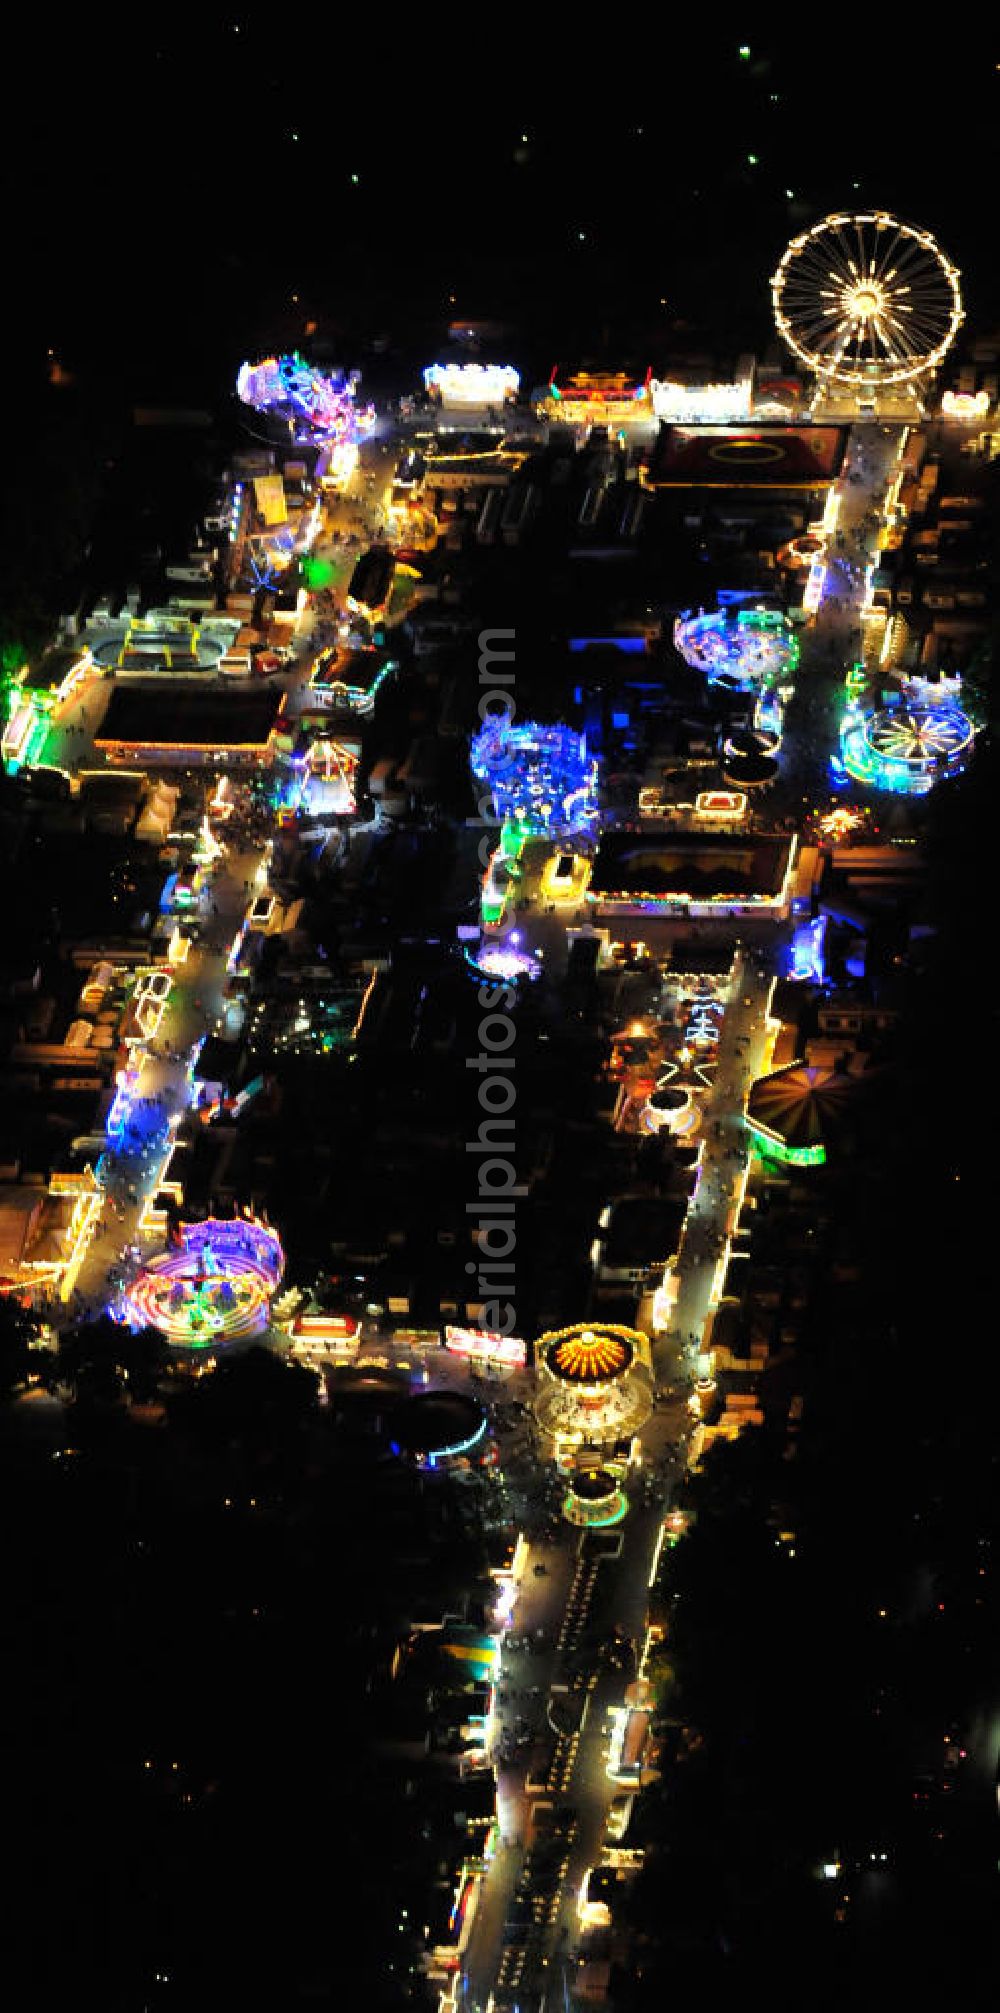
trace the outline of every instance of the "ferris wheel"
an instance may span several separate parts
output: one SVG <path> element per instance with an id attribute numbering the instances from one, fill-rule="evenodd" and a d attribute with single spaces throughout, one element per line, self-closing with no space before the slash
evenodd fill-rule
<path id="1" fill-rule="evenodd" d="M 865 739 L 876 758 L 883 763 L 900 763 L 917 773 L 932 772 L 952 762 L 971 742 L 973 731 L 970 721 L 959 709 L 949 705 L 929 706 L 884 707 L 872 713 L 865 726 Z"/>
<path id="2" fill-rule="evenodd" d="M 830 215 L 788 245 L 770 284 L 777 330 L 790 349 L 818 376 L 856 386 L 888 385 L 915 379 L 938 366 L 964 318 L 958 271 L 928 232 L 881 213 Z"/>

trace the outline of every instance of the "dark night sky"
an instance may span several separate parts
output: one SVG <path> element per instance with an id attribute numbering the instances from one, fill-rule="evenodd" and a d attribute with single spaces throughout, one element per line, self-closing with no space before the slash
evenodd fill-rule
<path id="1" fill-rule="evenodd" d="M 570 17 L 492 16 L 496 39 L 459 74 L 448 47 L 447 17 L 350 17 L 299 7 L 283 40 L 273 8 L 262 21 L 165 10 L 102 47 L 80 21 L 53 38 L 41 27 L 8 118 L 8 161 L 17 161 L 6 219 L 22 340 L 41 361 L 50 344 L 71 366 L 100 359 L 146 389 L 165 383 L 168 358 L 183 382 L 223 380 L 293 294 L 347 350 L 377 330 L 423 361 L 427 337 L 453 314 L 505 316 L 518 362 L 544 369 L 557 355 L 616 350 L 653 363 L 666 341 L 763 342 L 770 328 L 767 279 L 789 235 L 832 207 L 879 203 L 932 228 L 963 270 L 970 314 L 980 324 L 1000 315 L 1000 288 L 992 270 L 1000 70 L 964 38 L 955 54 L 898 49 L 895 38 L 839 29 L 834 53 L 811 53 L 773 28 L 740 60 L 739 34 L 714 15 L 704 34 L 648 27 L 642 14 L 596 33 Z M 449 41 L 478 50 L 472 15 Z"/>

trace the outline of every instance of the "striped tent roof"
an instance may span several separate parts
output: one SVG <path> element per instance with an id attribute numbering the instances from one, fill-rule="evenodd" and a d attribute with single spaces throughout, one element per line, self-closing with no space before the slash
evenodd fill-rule
<path id="1" fill-rule="evenodd" d="M 756 1081 L 750 1092 L 747 1107 L 747 1117 L 779 1136 L 788 1147 L 798 1149 L 830 1144 L 831 1139 L 842 1127 L 857 1089 L 857 1079 L 837 1070 L 796 1062 Z"/>

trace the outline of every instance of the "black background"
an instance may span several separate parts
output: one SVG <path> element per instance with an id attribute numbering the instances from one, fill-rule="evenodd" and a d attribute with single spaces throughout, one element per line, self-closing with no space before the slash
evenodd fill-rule
<path id="1" fill-rule="evenodd" d="M 833 16 L 822 43 L 769 22 L 766 42 L 745 23 L 751 58 L 739 58 L 740 32 L 713 14 L 698 33 L 645 17 L 492 14 L 352 16 L 301 8 L 247 18 L 166 10 L 123 31 L 23 22 L 21 64 L 7 75 L 9 333 L 28 367 L 44 372 L 50 347 L 67 369 L 103 375 L 139 396 L 228 388 L 237 362 L 272 337 L 302 338 L 309 317 L 347 361 L 364 361 L 371 336 L 388 337 L 390 362 L 365 371 L 411 378 L 454 316 L 496 317 L 507 324 L 511 353 L 527 375 L 591 354 L 655 365 L 669 348 L 762 346 L 771 334 L 768 279 L 789 236 L 832 208 L 878 205 L 932 229 L 962 270 L 970 321 L 981 328 L 1000 313 L 992 240 L 1000 69 L 964 35 L 943 49 Z"/>

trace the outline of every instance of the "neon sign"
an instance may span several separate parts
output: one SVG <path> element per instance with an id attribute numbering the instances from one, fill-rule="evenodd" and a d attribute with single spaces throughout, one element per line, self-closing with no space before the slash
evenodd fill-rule
<path id="1" fill-rule="evenodd" d="M 697 816 L 710 818 L 721 817 L 736 819 L 742 818 L 746 809 L 747 799 L 745 793 L 719 789 L 700 792 L 695 799 L 694 809 Z"/>
<path id="2" fill-rule="evenodd" d="M 445 1348 L 452 1353 L 470 1360 L 480 1360 L 500 1363 L 510 1367 L 523 1368 L 527 1360 L 527 1344 L 518 1338 L 497 1333 L 447 1325 L 445 1329 Z"/>
<path id="3" fill-rule="evenodd" d="M 527 834 L 579 830 L 596 818 L 597 760 L 588 754 L 586 736 L 563 725 L 545 726 L 532 722 L 513 722 L 505 715 L 490 715 L 470 745 L 470 765 L 474 776 L 489 785 L 498 818 L 517 820 Z"/>

